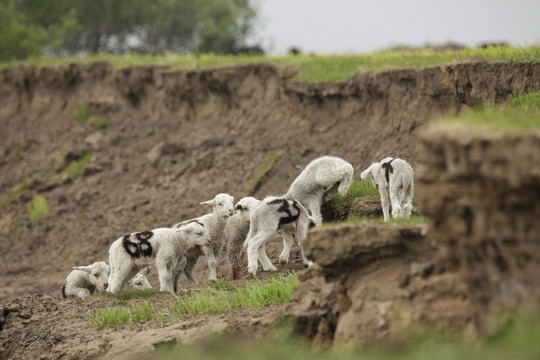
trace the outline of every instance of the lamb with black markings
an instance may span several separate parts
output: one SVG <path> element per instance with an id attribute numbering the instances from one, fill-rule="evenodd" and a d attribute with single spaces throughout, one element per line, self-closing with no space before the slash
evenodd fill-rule
<path id="1" fill-rule="evenodd" d="M 115 293 L 123 289 L 127 282 L 137 274 L 143 267 L 155 264 L 158 274 L 160 285 L 160 291 L 177 292 L 175 274 L 182 268 L 185 262 L 185 257 L 188 251 L 196 247 L 210 247 L 209 233 L 203 224 L 195 221 L 177 229 L 165 228 L 159 228 L 149 231 L 128 234 L 114 241 L 109 250 L 110 274 L 110 286 L 108 291 Z"/>
<path id="2" fill-rule="evenodd" d="M 315 220 L 311 217 L 301 203 L 297 201 L 278 197 L 267 197 L 254 209 L 251 215 L 250 229 L 243 247 L 247 248 L 248 266 L 248 272 L 255 277 L 259 261 L 260 261 L 264 271 L 277 271 L 277 269 L 271 262 L 266 253 L 265 248 L 266 242 L 280 229 L 284 240 L 284 247 L 280 257 L 280 262 L 284 264 L 288 262 L 289 253 L 294 241 L 293 236 L 295 237 L 300 248 L 303 261 L 306 266 L 311 266 L 312 262 L 305 257 L 302 247 L 302 242 L 306 237 L 310 224 L 315 224 Z"/>
<path id="3" fill-rule="evenodd" d="M 399 158 L 386 157 L 379 162 L 372 163 L 367 169 L 362 172 L 361 178 L 365 180 L 369 178 L 377 188 L 380 194 L 383 213 L 384 221 L 390 220 L 388 193 L 390 194 L 390 199 L 392 207 L 392 217 L 397 218 L 402 217 L 409 218 L 412 210 L 412 202 L 414 190 L 414 171 L 407 161 Z"/>

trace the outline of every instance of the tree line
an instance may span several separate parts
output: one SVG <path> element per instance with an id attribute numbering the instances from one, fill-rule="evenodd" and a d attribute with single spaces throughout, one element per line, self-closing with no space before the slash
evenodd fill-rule
<path id="1" fill-rule="evenodd" d="M 197 53 L 209 52 L 226 54 L 238 52 L 245 44 L 246 39 L 253 29 L 256 17 L 256 11 L 249 0 L 0 0 L 0 60 L 23 59 L 30 56 L 68 56 L 82 54 L 103 52 L 116 53 L 137 53 L 154 54 L 166 51 L 181 53 Z"/>

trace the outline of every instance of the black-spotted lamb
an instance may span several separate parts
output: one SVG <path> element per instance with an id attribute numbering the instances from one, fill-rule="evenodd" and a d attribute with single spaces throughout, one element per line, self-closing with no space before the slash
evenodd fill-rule
<path id="1" fill-rule="evenodd" d="M 227 238 L 226 243 L 227 255 L 232 279 L 238 279 L 241 271 L 241 251 L 248 234 L 250 226 L 250 217 L 252 212 L 261 202 L 261 201 L 252 197 L 244 197 L 235 205 L 235 214 L 228 219 L 225 230 Z"/>
<path id="2" fill-rule="evenodd" d="M 96 262 L 90 265 L 73 267 L 73 269 L 66 279 L 66 280 L 61 289 L 61 294 L 63 298 L 71 297 L 84 298 L 96 293 L 94 292 L 100 293 L 105 292 L 108 286 L 109 270 L 108 265 L 104 262 Z"/>
<path id="3" fill-rule="evenodd" d="M 110 286 L 108 291 L 115 293 L 121 290 L 131 278 L 135 276 L 143 267 L 155 264 L 158 274 L 160 285 L 160 291 L 176 292 L 175 274 L 185 261 L 186 254 L 191 248 L 208 246 L 210 242 L 209 233 L 201 223 L 193 222 L 177 229 L 161 228 L 153 230 L 128 234 L 114 241 L 109 250 L 110 274 Z"/>
<path id="4" fill-rule="evenodd" d="M 283 263 L 287 263 L 290 250 L 293 244 L 293 236 L 294 234 L 300 248 L 304 264 L 311 267 L 312 262 L 305 257 L 302 246 L 302 242 L 306 237 L 310 224 L 315 223 L 314 219 L 309 215 L 307 211 L 299 201 L 276 197 L 267 197 L 252 211 L 249 231 L 244 246 L 247 250 L 248 264 L 248 271 L 252 276 L 256 275 L 259 259 L 264 271 L 276 271 L 277 269 L 272 264 L 266 253 L 265 248 L 266 242 L 280 229 L 284 240 L 284 248 L 279 260 Z"/>
<path id="5" fill-rule="evenodd" d="M 311 161 L 293 182 L 284 197 L 291 200 L 295 200 L 301 203 L 315 221 L 316 226 L 322 226 L 322 221 L 321 206 L 325 190 L 337 184 L 337 191 L 341 196 L 346 197 L 350 186 L 353 180 L 354 170 L 353 166 L 346 161 L 338 157 L 332 156 L 322 156 Z"/>
<path id="6" fill-rule="evenodd" d="M 370 179 L 380 192 L 384 221 L 388 221 L 390 219 L 388 194 L 389 192 L 392 209 L 392 216 L 395 218 L 404 217 L 409 218 L 412 210 L 412 201 L 414 190 L 414 172 L 411 166 L 405 160 L 397 158 L 387 157 L 379 162 L 372 163 L 367 169 L 362 172 L 361 177 L 363 180 Z"/>
<path id="7" fill-rule="evenodd" d="M 186 256 L 186 262 L 184 272 L 189 282 L 197 284 L 197 279 L 193 276 L 193 271 L 198 259 L 202 254 L 206 255 L 209 269 L 209 275 L 208 280 L 217 280 L 216 267 L 217 269 L 217 259 L 224 245 L 226 238 L 225 227 L 230 216 L 234 215 L 234 197 L 228 194 L 221 193 L 216 195 L 214 199 L 199 203 L 202 205 L 212 205 L 213 212 L 193 219 L 183 221 L 173 225 L 173 228 L 179 228 L 194 221 L 199 222 L 205 226 L 209 234 L 211 243 L 210 247 L 198 248 L 190 250 Z M 179 280 L 180 273 L 178 273 L 175 279 L 175 283 Z"/>

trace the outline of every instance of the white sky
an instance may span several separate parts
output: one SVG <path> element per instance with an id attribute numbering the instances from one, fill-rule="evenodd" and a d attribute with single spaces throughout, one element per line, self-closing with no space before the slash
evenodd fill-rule
<path id="1" fill-rule="evenodd" d="M 295 46 L 306 52 L 329 53 L 359 53 L 384 49 L 396 45 L 422 46 L 427 43 L 435 45 L 450 41 L 473 47 L 483 41 L 505 41 L 515 45 L 532 45 L 540 42 L 540 0 L 355 0 L 254 0 L 254 4 L 258 5 L 260 25 L 256 30 L 252 41 L 263 45 L 264 49 L 271 54 L 285 54 L 291 46 Z"/>

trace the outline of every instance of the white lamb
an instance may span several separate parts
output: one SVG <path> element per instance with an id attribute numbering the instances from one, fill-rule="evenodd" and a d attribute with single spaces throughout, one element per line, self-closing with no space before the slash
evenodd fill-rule
<path id="1" fill-rule="evenodd" d="M 247 247 L 248 263 L 248 271 L 252 276 L 256 275 L 258 265 L 257 260 L 260 260 L 262 266 L 265 271 L 277 271 L 266 254 L 265 247 L 267 241 L 280 229 L 284 240 L 284 248 L 280 257 L 281 264 L 288 262 L 289 253 L 293 243 L 293 233 L 296 238 L 301 251 L 303 261 L 306 266 L 311 266 L 312 262 L 305 257 L 302 247 L 302 242 L 306 237 L 309 226 L 315 221 L 308 213 L 301 203 L 295 200 L 290 200 L 278 197 L 267 197 L 252 211 L 251 218 L 250 229 L 243 247 Z"/>
<path id="2" fill-rule="evenodd" d="M 109 268 L 105 262 L 96 262 L 87 266 L 81 266 L 73 267 L 73 271 L 68 276 L 61 289 L 61 293 L 63 298 L 72 297 L 84 298 L 93 294 L 97 291 L 99 293 L 105 292 L 108 286 Z"/>
<path id="3" fill-rule="evenodd" d="M 232 279 L 239 279 L 241 268 L 241 261 L 240 254 L 250 228 L 250 218 L 252 211 L 262 202 L 252 197 L 244 197 L 235 205 L 235 214 L 228 219 L 225 230 L 227 238 L 227 244 L 226 246 Z"/>
<path id="4" fill-rule="evenodd" d="M 208 231 L 211 243 L 211 248 L 198 248 L 190 250 L 186 256 L 186 262 L 184 272 L 190 282 L 197 284 L 198 282 L 193 275 L 193 270 L 200 255 L 206 255 L 209 269 L 209 275 L 208 280 L 217 280 L 216 267 L 217 269 L 217 258 L 221 251 L 226 240 L 225 228 L 228 218 L 234 214 L 234 198 L 228 194 L 221 193 L 216 195 L 214 199 L 203 202 L 200 205 L 212 205 L 213 212 L 196 218 L 180 222 L 173 225 L 173 229 L 181 227 L 194 221 L 200 222 Z M 180 275 L 178 272 L 175 282 L 177 282 Z"/>
<path id="5" fill-rule="evenodd" d="M 337 184 L 337 191 L 341 196 L 345 197 L 353 180 L 354 169 L 352 165 L 346 161 L 338 157 L 332 156 L 324 156 L 315 159 L 309 163 L 306 167 L 293 182 L 284 197 L 288 199 L 299 201 L 311 215 L 315 221 L 315 226 L 321 226 L 322 222 L 321 207 L 324 193 L 328 188 Z"/>
<path id="6" fill-rule="evenodd" d="M 135 276 L 126 283 L 125 289 L 139 290 L 143 290 L 152 289 L 152 287 L 145 275 L 141 273 L 137 273 Z"/>
<path id="7" fill-rule="evenodd" d="M 389 190 L 392 209 L 392 216 L 395 218 L 404 217 L 409 218 L 412 210 L 412 201 L 414 189 L 414 172 L 411 166 L 404 160 L 397 158 L 387 157 L 379 162 L 371 164 L 367 169 L 362 172 L 361 177 L 364 180 L 369 178 L 377 188 L 381 196 L 381 203 L 385 222 L 390 219 L 389 210 L 388 192 Z"/>
<path id="8" fill-rule="evenodd" d="M 160 285 L 160 291 L 176 292 L 175 273 L 182 267 L 187 251 L 195 247 L 205 247 L 210 245 L 209 233 L 201 223 L 193 222 L 177 229 L 163 228 L 129 234 L 114 241 L 109 250 L 110 272 L 110 286 L 109 291 L 115 293 L 121 290 L 132 277 L 144 267 L 155 264 L 158 274 Z"/>

